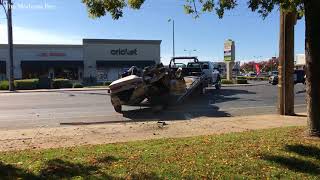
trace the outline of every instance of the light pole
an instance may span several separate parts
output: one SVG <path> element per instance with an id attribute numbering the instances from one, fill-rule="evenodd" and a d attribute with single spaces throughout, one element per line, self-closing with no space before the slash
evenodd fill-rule
<path id="1" fill-rule="evenodd" d="M 168 22 L 172 22 L 172 42 L 173 44 L 172 46 L 173 50 L 172 48 L 173 52 L 173 57 L 175 57 L 175 24 L 174 19 L 169 19 Z"/>
<path id="2" fill-rule="evenodd" d="M 0 0 L 0 3 L 3 7 L 4 8 L 7 19 L 8 31 L 8 41 L 9 59 L 9 65 L 10 69 L 9 78 L 9 91 L 14 91 L 14 74 L 13 57 L 13 43 L 12 26 L 12 4 L 11 0 L 7 0 L 7 10 L 4 5 L 4 3 L 3 5 L 4 0 Z"/>
<path id="3" fill-rule="evenodd" d="M 197 50 L 196 49 L 190 50 L 184 49 L 185 52 L 189 52 L 188 53 L 190 57 L 192 52 L 196 52 Z"/>

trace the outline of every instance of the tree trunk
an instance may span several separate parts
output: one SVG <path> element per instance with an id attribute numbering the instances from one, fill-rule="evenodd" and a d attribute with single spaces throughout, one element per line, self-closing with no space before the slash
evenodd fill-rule
<path id="1" fill-rule="evenodd" d="M 310 135 L 315 136 L 320 136 L 320 0 L 304 0 L 305 11 L 306 31 L 306 47 L 305 51 L 306 55 L 306 62 L 307 76 L 306 82 L 307 100 L 307 104 L 308 122 Z"/>
<path id="2" fill-rule="evenodd" d="M 279 115 L 294 115 L 294 81 L 293 77 L 294 71 L 294 28 L 296 21 L 296 14 L 292 12 L 286 12 L 281 9 L 280 22 L 280 36 L 279 59 L 279 94 L 278 99 L 279 103 Z"/>

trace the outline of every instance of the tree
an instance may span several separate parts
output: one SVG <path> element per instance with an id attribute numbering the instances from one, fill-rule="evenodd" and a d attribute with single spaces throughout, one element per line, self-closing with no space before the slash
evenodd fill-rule
<path id="1" fill-rule="evenodd" d="M 240 68 L 243 72 L 248 72 L 252 71 L 254 72 L 256 71 L 255 66 L 255 64 L 259 64 L 259 68 L 260 67 L 262 72 L 268 72 L 277 70 L 278 68 L 279 63 L 278 58 L 275 58 L 275 57 L 267 61 L 263 61 L 259 62 L 253 61 L 247 62 L 242 64 Z"/>
<path id="2" fill-rule="evenodd" d="M 307 87 L 306 85 L 307 93 L 307 107 L 308 119 L 310 135 L 320 136 L 320 60 L 320 43 L 319 38 L 320 28 L 319 24 L 320 20 L 320 0 L 247 0 L 248 6 L 252 11 L 257 11 L 264 19 L 275 7 L 279 7 L 284 12 L 293 12 L 297 14 L 299 19 L 305 15 L 306 27 L 306 32 L 305 36 L 306 40 L 306 53 Z M 128 6 L 134 9 L 139 9 L 146 0 L 81 0 L 88 8 L 89 16 L 96 17 L 100 17 L 105 15 L 108 13 L 115 19 L 122 17 L 124 7 Z M 201 12 L 215 12 L 221 19 L 223 16 L 225 11 L 233 9 L 237 6 L 237 0 L 185 0 L 184 8 L 186 13 L 194 15 L 194 17 L 198 17 Z"/>

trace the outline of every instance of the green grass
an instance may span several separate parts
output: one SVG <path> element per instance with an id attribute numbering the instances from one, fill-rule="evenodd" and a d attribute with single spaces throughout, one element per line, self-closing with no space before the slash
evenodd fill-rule
<path id="1" fill-rule="evenodd" d="M 308 139 L 303 136 L 305 128 L 280 128 L 282 129 L 263 130 L 250 132 L 176 139 L 166 139 L 114 144 L 43 150 L 33 150 L 18 152 L 12 152 L 0 153 L 0 177 L 15 179 L 21 178 L 40 179 L 155 179 L 267 179 L 319 179 L 320 175 L 320 140 Z"/>

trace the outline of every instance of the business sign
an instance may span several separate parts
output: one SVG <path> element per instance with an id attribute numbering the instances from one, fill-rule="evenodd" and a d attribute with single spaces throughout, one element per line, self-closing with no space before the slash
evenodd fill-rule
<path id="1" fill-rule="evenodd" d="M 48 53 L 41 53 L 37 55 L 40 57 L 65 57 L 66 55 L 66 53 L 60 52 L 52 52 Z"/>
<path id="2" fill-rule="evenodd" d="M 118 48 L 120 49 L 114 49 L 110 51 L 110 54 L 114 56 L 134 56 L 138 55 L 137 47 L 136 49 L 124 49 Z"/>
<path id="3" fill-rule="evenodd" d="M 234 61 L 235 59 L 235 58 L 234 51 L 235 53 L 234 47 L 235 49 L 234 44 L 235 43 L 231 40 L 227 40 L 226 42 L 225 40 L 224 47 L 224 61 Z"/>

